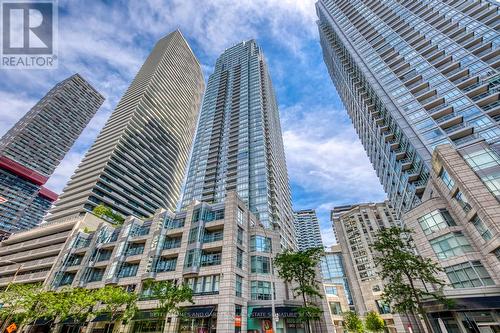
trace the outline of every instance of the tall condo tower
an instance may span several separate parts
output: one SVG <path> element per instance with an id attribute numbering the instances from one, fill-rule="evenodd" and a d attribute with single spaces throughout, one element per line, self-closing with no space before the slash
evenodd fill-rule
<path id="1" fill-rule="evenodd" d="M 204 81 L 200 65 L 180 31 L 175 31 L 159 40 L 122 98 L 93 145 L 87 153 L 48 216 L 47 221 L 62 220 L 80 215 L 102 203 L 113 209 L 115 213 L 125 216 L 133 215 L 139 217 L 151 216 L 159 207 L 175 210 L 178 200 L 193 138 L 198 114 L 204 88 Z"/>
<path id="2" fill-rule="evenodd" d="M 498 4 L 493 1 L 398 0 L 379 1 L 343 0 L 320 0 L 316 3 L 320 36 L 324 59 L 332 79 L 373 165 L 398 215 L 419 203 L 429 176 L 431 153 L 437 145 L 448 143 L 458 149 L 483 140 L 496 146 L 500 139 L 499 67 L 500 69 Z"/>
<path id="3" fill-rule="evenodd" d="M 249 205 L 250 209 L 266 227 L 274 226 L 281 228 L 282 246 L 295 246 L 295 236 L 290 192 L 278 108 L 271 80 L 263 53 L 254 39 L 238 44 L 228 49 L 218 58 L 213 74 L 209 77 L 207 90 L 205 94 L 182 202 L 183 209 L 194 200 L 211 203 L 223 202 L 229 190 L 236 190 L 239 196 Z"/>
<path id="4" fill-rule="evenodd" d="M 305 210 L 301 210 L 294 212 L 294 216 L 296 233 L 298 246 L 299 250 L 305 250 L 318 247 L 323 247 L 319 223 L 315 210 L 311 209 L 307 209 Z"/>
<path id="5" fill-rule="evenodd" d="M 50 207 L 53 201 L 57 200 L 57 195 L 43 186 L 47 181 L 85 127 L 105 100 L 93 87 L 78 74 L 74 75 L 58 83 L 0 139 L 0 234 L 6 234 L 31 228 L 39 224 Z"/>

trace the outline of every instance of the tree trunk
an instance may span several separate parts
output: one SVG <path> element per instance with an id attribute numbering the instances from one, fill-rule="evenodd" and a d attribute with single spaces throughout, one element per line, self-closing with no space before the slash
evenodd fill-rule
<path id="1" fill-rule="evenodd" d="M 310 321 L 308 317 L 306 320 L 306 328 L 307 326 L 306 332 L 311 333 L 312 333 L 312 328 L 311 330 Z M 304 306 L 307 307 L 307 302 L 306 298 L 304 294 L 302 294 Z M 272 318 L 273 322 L 273 327 L 275 327 L 274 322 L 274 318 Z"/>
<path id="2" fill-rule="evenodd" d="M 419 314 L 420 315 L 422 315 L 425 327 L 426 327 L 428 333 L 433 333 L 433 330 L 430 324 L 426 315 L 426 313 L 421 303 L 420 297 L 418 295 L 415 287 L 412 280 L 407 276 L 408 280 L 409 280 L 413 296 L 415 297 L 415 301 L 416 301 Z"/>

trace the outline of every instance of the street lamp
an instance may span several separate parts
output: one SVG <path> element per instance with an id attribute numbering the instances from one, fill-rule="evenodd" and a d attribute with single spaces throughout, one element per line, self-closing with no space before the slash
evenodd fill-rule
<path id="1" fill-rule="evenodd" d="M 1 262 L 12 263 L 18 265 L 19 265 L 14 274 L 11 281 L 7 286 L 5 290 L 7 292 L 11 285 L 14 281 L 18 274 L 20 270 L 23 266 L 25 264 L 22 264 L 12 260 L 7 259 L 0 261 Z"/>
<path id="2" fill-rule="evenodd" d="M 276 317 L 275 306 L 275 302 L 274 279 L 273 258 L 272 236 L 270 239 L 270 252 L 271 256 L 270 265 L 270 274 L 271 296 L 271 308 L 272 312 L 271 325 L 272 332 L 275 333 L 275 321 Z M 266 240 L 266 244 L 267 242 L 267 228 L 261 223 L 258 225 L 263 229 Z"/>

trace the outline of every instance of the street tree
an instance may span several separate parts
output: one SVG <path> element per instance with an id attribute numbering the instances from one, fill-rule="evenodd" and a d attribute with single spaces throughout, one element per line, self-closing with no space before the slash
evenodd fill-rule
<path id="1" fill-rule="evenodd" d="M 102 304 L 96 312 L 98 314 L 108 314 L 110 325 L 118 321 L 124 321 L 132 318 L 137 310 L 137 306 L 136 303 L 138 298 L 136 293 L 131 293 L 118 286 L 107 285 L 105 287 L 98 289 L 95 293 L 96 300 Z M 109 332 L 111 325 L 107 327 Z"/>
<path id="2" fill-rule="evenodd" d="M 365 321 L 365 326 L 366 330 L 373 332 L 379 332 L 383 331 L 385 327 L 385 323 L 381 316 L 376 312 L 374 311 L 370 311 L 366 314 Z"/>
<path id="3" fill-rule="evenodd" d="M 343 322 L 344 326 L 347 330 L 350 333 L 363 333 L 364 331 L 363 326 L 363 322 L 362 321 L 357 314 L 353 311 L 348 311 L 343 313 Z"/>
<path id="4" fill-rule="evenodd" d="M 324 251 L 322 247 L 298 251 L 286 250 L 278 254 L 274 260 L 274 263 L 278 271 L 278 275 L 286 282 L 296 286 L 293 290 L 297 295 L 302 297 L 303 305 L 298 308 L 298 320 L 306 322 L 308 332 L 312 332 L 311 325 L 311 321 L 320 320 L 322 311 L 313 300 L 322 297 L 317 281 L 318 266 Z"/>
<path id="5" fill-rule="evenodd" d="M 445 299 L 442 295 L 442 289 L 446 284 L 438 275 L 442 270 L 439 265 L 430 258 L 425 258 L 417 254 L 411 237 L 412 231 L 408 229 L 396 227 L 392 227 L 380 230 L 377 234 L 371 248 L 378 253 L 374 259 L 377 267 L 379 276 L 384 280 L 384 288 L 382 296 L 383 300 L 390 304 L 392 308 L 395 312 L 404 313 L 420 314 L 423 318 L 428 331 L 432 332 L 423 304 L 423 300 L 433 300 L 438 302 L 447 306 L 451 305 L 450 301 Z M 433 290 L 428 290 L 427 286 L 431 286 Z"/>
<path id="6" fill-rule="evenodd" d="M 32 321 L 33 319 L 34 310 L 37 306 L 44 292 L 41 283 L 35 284 L 11 284 L 4 290 L 0 292 L 0 302 L 2 306 L 0 309 L 0 318 L 3 322 L 0 326 L 2 333 L 8 325 L 14 322 L 19 326 Z"/>
<path id="7" fill-rule="evenodd" d="M 149 291 L 149 298 L 158 301 L 158 304 L 155 311 L 161 319 L 161 327 L 160 331 L 163 331 L 166 316 L 170 314 L 173 315 L 181 315 L 183 311 L 179 304 L 189 302 L 194 305 L 192 289 L 188 285 L 184 284 L 179 285 L 169 280 L 162 281 L 146 280 L 144 283 L 144 288 Z"/>

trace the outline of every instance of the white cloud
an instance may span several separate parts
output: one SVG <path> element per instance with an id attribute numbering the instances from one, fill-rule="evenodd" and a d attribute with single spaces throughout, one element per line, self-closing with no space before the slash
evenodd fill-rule
<path id="1" fill-rule="evenodd" d="M 22 94 L 17 93 L 17 94 L 0 91 L 0 114 L 2 115 L 2 119 L 0 122 L 0 133 L 5 133 L 28 111 L 35 105 L 37 101 L 28 97 L 26 94 L 20 93 Z"/>
<path id="2" fill-rule="evenodd" d="M 59 23 L 60 67 L 57 71 L 2 71 L 0 86 L 1 135 L 55 83 L 76 72 L 81 74 L 106 97 L 106 101 L 47 184 L 53 191 L 60 192 L 128 86 L 157 39 L 179 27 L 199 58 L 206 77 L 212 72 L 216 57 L 225 49 L 243 40 L 255 38 L 263 45 L 280 103 L 287 105 L 281 108 L 284 138 L 290 177 L 293 183 L 312 196 L 299 198 L 299 204 L 306 203 L 317 209 L 322 225 L 325 243 L 332 237 L 327 213 L 334 205 L 383 199 L 383 193 L 373 170 L 344 111 L 333 108 L 331 103 L 339 102 L 322 61 L 317 35 L 314 0 L 216 0 L 212 1 L 184 0 L 163 1 L 159 0 L 132 1 L 127 4 L 121 1 L 111 2 L 78 1 L 62 0 L 59 4 L 65 9 Z"/>

